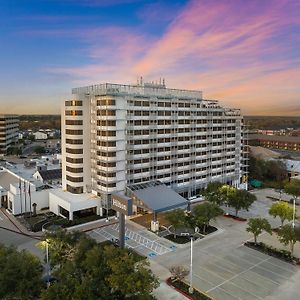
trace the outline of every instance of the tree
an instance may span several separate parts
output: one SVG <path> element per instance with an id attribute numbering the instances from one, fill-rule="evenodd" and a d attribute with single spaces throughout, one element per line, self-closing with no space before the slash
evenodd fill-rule
<path id="1" fill-rule="evenodd" d="M 285 220 L 289 220 L 288 221 L 292 220 L 293 216 L 293 210 L 288 204 L 288 203 L 280 201 L 281 202 L 277 202 L 272 205 L 269 210 L 269 214 L 275 218 L 278 216 L 280 218 L 281 222 L 281 226 L 283 226 Z"/>
<path id="2" fill-rule="evenodd" d="M 221 198 L 221 202 L 225 204 L 229 205 L 230 199 L 231 198 L 232 198 L 236 195 L 237 189 L 234 187 L 230 185 L 222 185 L 219 189 L 220 196 Z"/>
<path id="3" fill-rule="evenodd" d="M 152 299 L 151 293 L 153 289 L 157 287 L 158 281 L 149 268 L 147 260 L 134 253 L 126 249 L 120 249 L 106 243 L 106 245 L 98 244 L 92 239 L 82 234 L 76 233 L 67 233 L 62 231 L 57 234 L 52 234 L 52 239 L 48 246 L 54 250 L 57 263 L 52 274 L 57 278 L 57 282 L 53 283 L 48 289 L 43 291 L 41 299 L 46 300 L 64 299 L 65 300 L 78 300 L 85 299 L 89 300 L 98 299 Z M 62 254 L 61 262 L 59 263 L 58 252 Z M 59 239 L 63 241 L 56 246 L 53 246 Z M 62 247 L 63 242 L 67 244 L 66 247 Z M 50 258 L 54 253 L 50 251 Z"/>
<path id="4" fill-rule="evenodd" d="M 296 203 L 297 200 L 300 196 L 300 180 L 294 180 L 296 179 L 292 180 L 284 186 L 284 189 L 286 193 L 291 195 L 294 199 Z"/>
<path id="5" fill-rule="evenodd" d="M 146 299 L 147 295 L 151 293 L 153 289 L 158 287 L 159 283 L 149 268 L 149 261 L 143 260 L 137 262 L 132 255 L 123 249 L 117 248 L 112 247 L 114 246 L 105 247 L 104 252 L 107 261 L 107 265 L 109 268 L 109 274 L 106 279 L 109 284 L 114 290 L 118 290 L 125 297 L 139 296 L 142 299 Z"/>
<path id="6" fill-rule="evenodd" d="M 197 206 L 193 209 L 191 218 L 192 217 L 194 220 L 195 224 L 199 227 L 203 227 L 203 231 L 205 234 L 206 230 L 206 227 L 209 225 L 210 221 L 223 213 L 223 211 L 217 204 L 211 203 L 207 202 L 209 203 L 204 203 Z"/>
<path id="7" fill-rule="evenodd" d="M 50 262 L 52 266 L 58 265 L 68 260 L 72 260 L 74 258 L 76 246 L 79 244 L 80 240 L 84 240 L 88 239 L 90 243 L 96 243 L 94 240 L 90 239 L 82 233 L 76 231 L 74 232 L 67 232 L 63 230 L 57 230 L 53 232 L 47 232 L 43 237 L 43 241 L 48 243 L 49 251 L 51 253 L 50 258 Z M 45 247 L 44 243 L 42 243 L 42 247 Z"/>
<path id="8" fill-rule="evenodd" d="M 210 182 L 207 186 L 203 193 L 206 200 L 212 203 L 220 205 L 222 204 L 222 199 L 220 193 L 220 189 L 223 185 L 222 183 L 218 182 Z"/>
<path id="9" fill-rule="evenodd" d="M 40 262 L 37 257 L 24 250 L 19 252 L 16 248 L 12 247 L 7 247 L 0 244 L 0 292 L 0 299 L 35 299 L 39 297 L 40 291 L 42 286 L 42 282 L 41 278 L 42 274 L 42 267 Z"/>
<path id="10" fill-rule="evenodd" d="M 278 233 L 278 237 L 280 242 L 287 246 L 288 244 L 290 247 L 291 256 L 293 256 L 294 246 L 298 240 L 299 242 L 300 240 L 300 227 L 297 227 L 293 228 L 293 226 L 289 224 L 285 224 L 287 225 L 282 226 Z"/>
<path id="11" fill-rule="evenodd" d="M 267 219 L 263 218 L 251 218 L 248 222 L 248 227 L 245 229 L 249 232 L 253 233 L 254 237 L 254 242 L 256 245 L 257 241 L 257 237 L 264 231 L 265 231 L 271 235 L 272 235 L 272 231 L 271 226 Z"/>
<path id="12" fill-rule="evenodd" d="M 189 274 L 189 269 L 183 266 L 173 266 L 169 269 L 170 271 L 172 280 L 175 281 L 179 280 L 180 281 Z"/>
<path id="13" fill-rule="evenodd" d="M 34 152 L 37 154 L 44 154 L 45 152 L 45 147 L 40 146 L 36 146 L 34 149 Z"/>
<path id="14" fill-rule="evenodd" d="M 173 226 L 174 230 L 174 238 L 176 238 L 176 230 L 187 225 L 186 215 L 182 209 L 176 209 L 169 212 L 165 215 L 166 220 Z"/>
<path id="15" fill-rule="evenodd" d="M 253 204 L 254 201 L 256 201 L 256 196 L 245 190 L 236 190 L 233 194 L 232 192 L 228 198 L 228 204 L 229 206 L 234 208 L 235 210 L 235 216 L 237 216 L 239 211 L 242 209 L 244 209 L 248 211 L 249 207 Z"/>

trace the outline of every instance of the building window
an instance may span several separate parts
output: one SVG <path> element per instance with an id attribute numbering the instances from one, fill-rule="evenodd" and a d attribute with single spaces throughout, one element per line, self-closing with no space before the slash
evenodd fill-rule
<path id="1" fill-rule="evenodd" d="M 82 194 L 83 192 L 83 187 L 73 187 L 67 184 L 67 191 L 74 194 Z"/>
<path id="2" fill-rule="evenodd" d="M 83 115 L 82 110 L 67 110 L 65 113 L 66 116 L 81 116 Z"/>
<path id="3" fill-rule="evenodd" d="M 83 135 L 83 130 L 76 130 L 70 129 L 66 129 L 66 134 L 71 135 Z"/>
<path id="4" fill-rule="evenodd" d="M 76 149 L 66 148 L 66 152 L 68 153 L 75 154 L 83 154 L 83 149 Z"/>
<path id="5" fill-rule="evenodd" d="M 69 163 L 76 164 L 82 164 L 83 162 L 83 158 L 74 158 L 66 157 L 66 161 Z"/>
<path id="6" fill-rule="evenodd" d="M 83 120 L 66 120 L 65 123 L 67 125 L 83 125 Z"/>
<path id="7" fill-rule="evenodd" d="M 81 139 L 66 139 L 66 143 L 69 144 L 83 144 L 83 140 Z"/>
<path id="8" fill-rule="evenodd" d="M 83 168 L 74 168 L 67 166 L 66 167 L 66 171 L 74 173 L 82 173 L 83 172 Z"/>
<path id="9" fill-rule="evenodd" d="M 74 177 L 67 175 L 66 174 L 66 179 L 71 182 L 83 182 L 83 177 Z"/>
<path id="10" fill-rule="evenodd" d="M 84 103 L 80 100 L 68 100 L 70 101 L 65 101 L 65 106 L 82 106 L 82 103 Z"/>

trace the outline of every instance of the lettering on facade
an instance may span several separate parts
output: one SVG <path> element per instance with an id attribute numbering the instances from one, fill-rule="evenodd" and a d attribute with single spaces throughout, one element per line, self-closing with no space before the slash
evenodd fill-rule
<path id="1" fill-rule="evenodd" d="M 125 196 L 113 194 L 112 197 L 112 208 L 117 211 L 126 215 L 132 215 L 132 199 Z"/>

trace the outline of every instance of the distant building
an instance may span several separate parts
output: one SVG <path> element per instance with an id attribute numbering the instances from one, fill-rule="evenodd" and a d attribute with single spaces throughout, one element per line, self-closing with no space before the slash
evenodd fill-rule
<path id="1" fill-rule="evenodd" d="M 0 115 L 0 156 L 2 156 L 6 154 L 7 150 L 12 144 L 18 140 L 19 121 L 18 116 L 14 115 Z"/>
<path id="2" fill-rule="evenodd" d="M 40 131 L 38 131 L 34 133 L 33 134 L 35 138 L 35 140 L 47 140 L 48 137 L 47 133 Z"/>
<path id="3" fill-rule="evenodd" d="M 24 213 L 28 213 L 33 211 L 33 204 L 37 205 L 35 210 L 39 211 L 47 208 L 50 206 L 49 199 L 49 192 L 58 188 L 60 188 L 61 177 L 61 170 L 57 170 L 56 158 L 52 156 L 28 161 L 23 164 L 12 164 L 4 161 L 0 167 L 0 206 L 9 210 L 12 214 L 16 215 Z"/>
<path id="4" fill-rule="evenodd" d="M 252 134 L 250 135 L 249 136 L 249 144 L 255 146 L 260 146 L 273 149 L 287 150 L 290 151 L 300 151 L 300 137 L 298 136 L 294 136 L 280 135 L 282 136 L 274 135 Z"/>
<path id="5" fill-rule="evenodd" d="M 52 183 L 61 184 L 62 172 L 61 168 L 57 169 L 52 169 L 48 170 L 46 165 L 45 168 L 38 168 L 38 170 L 34 173 L 33 177 L 43 183 L 52 184 Z"/>

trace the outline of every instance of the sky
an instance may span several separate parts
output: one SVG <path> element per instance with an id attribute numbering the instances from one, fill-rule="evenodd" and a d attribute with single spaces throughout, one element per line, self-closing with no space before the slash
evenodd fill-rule
<path id="1" fill-rule="evenodd" d="M 138 77 L 143 76 L 145 82 L 165 78 L 167 87 L 202 90 L 206 99 L 218 99 L 224 107 L 241 108 L 243 115 L 300 115 L 300 0 L 163 0 L 159 1 L 137 0 L 0 0 L 0 113 L 33 114 L 59 114 L 62 101 L 72 97 L 70 88 L 106 82 L 129 84 L 135 84 Z"/>

